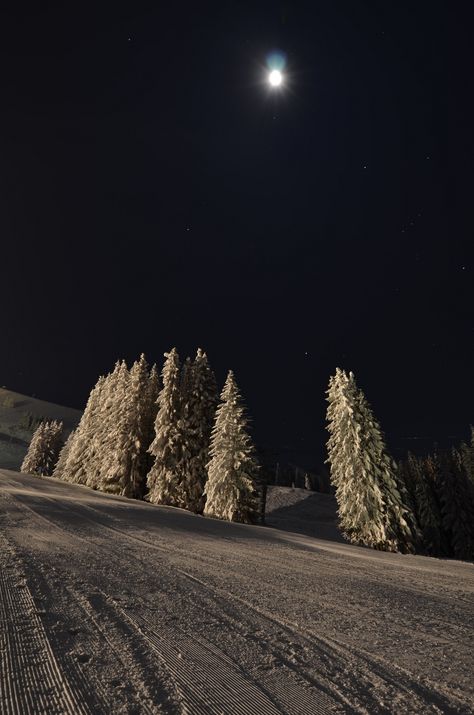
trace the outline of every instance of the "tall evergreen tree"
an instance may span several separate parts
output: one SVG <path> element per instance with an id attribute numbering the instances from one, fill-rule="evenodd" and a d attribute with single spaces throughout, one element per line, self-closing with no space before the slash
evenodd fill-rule
<path id="1" fill-rule="evenodd" d="M 109 385 L 110 389 L 105 396 L 105 412 L 102 419 L 100 431 L 95 435 L 95 456 L 96 466 L 91 473 L 95 473 L 96 487 L 101 491 L 128 496 L 132 496 L 133 486 L 130 482 L 131 473 L 131 454 L 132 448 L 130 437 L 135 406 L 130 388 L 130 373 L 125 362 L 121 361 L 112 381 Z"/>
<path id="2" fill-rule="evenodd" d="M 422 529 L 417 517 L 416 504 L 416 499 L 411 480 L 411 476 L 406 463 L 395 464 L 394 474 L 397 488 L 401 498 L 401 501 L 405 508 L 404 516 L 408 525 L 411 535 L 410 541 L 412 548 L 408 549 L 417 552 L 424 549 L 424 545 Z"/>
<path id="3" fill-rule="evenodd" d="M 47 476 L 52 475 L 56 463 L 62 446 L 62 434 L 63 426 L 62 422 L 54 421 L 46 421 L 41 423 L 35 431 L 32 437 L 29 448 L 21 466 L 21 471 L 26 473 Z"/>
<path id="4" fill-rule="evenodd" d="M 148 500 L 153 503 L 182 507 L 186 506 L 183 485 L 183 462 L 185 446 L 185 431 L 183 426 L 181 414 L 182 408 L 180 382 L 180 364 L 178 352 L 173 348 L 169 353 L 165 353 L 165 361 L 162 373 L 162 388 L 158 397 L 158 411 L 155 422 L 155 437 L 148 450 L 155 460 L 147 476 Z"/>
<path id="5" fill-rule="evenodd" d="M 259 468 L 253 444 L 248 432 L 248 421 L 239 391 L 232 371 L 230 371 L 220 397 L 220 403 L 217 408 L 214 427 L 212 431 L 211 444 L 209 452 L 208 477 L 205 487 L 206 501 L 203 514 L 216 518 L 245 523 L 255 523 L 259 518 L 258 494 L 256 481 Z"/>
<path id="6" fill-rule="evenodd" d="M 150 369 L 147 394 L 147 403 L 149 407 L 146 424 L 146 438 L 147 448 L 145 454 L 145 467 L 143 468 L 147 476 L 154 462 L 154 457 L 150 454 L 149 448 L 154 438 L 155 423 L 158 410 L 158 398 L 160 391 L 160 378 L 157 370 L 156 363 Z M 147 487 L 147 478 L 145 475 L 144 488 L 144 497 Z"/>
<path id="7" fill-rule="evenodd" d="M 114 409 L 110 411 L 108 432 L 104 443 L 106 458 L 104 462 L 99 486 L 102 490 L 133 498 L 142 498 L 144 493 L 147 468 L 147 450 L 151 441 L 150 426 L 155 411 L 156 393 L 156 370 L 150 371 L 144 354 L 135 362 L 129 373 L 124 363 L 120 368 L 115 389 L 116 400 Z"/>
<path id="8" fill-rule="evenodd" d="M 471 484 L 466 474 L 460 453 L 454 449 L 450 452 L 443 454 L 440 459 L 440 471 L 439 494 L 441 502 L 442 522 L 445 530 L 449 537 L 453 553 L 456 558 L 467 560 L 474 560 L 474 497 Z"/>
<path id="9" fill-rule="evenodd" d="M 56 478 L 62 479 L 64 470 L 72 444 L 73 444 L 75 431 L 73 430 L 69 435 L 66 441 L 59 454 L 59 457 L 53 472 L 53 476 Z"/>
<path id="10" fill-rule="evenodd" d="M 341 528 L 346 537 L 354 543 L 360 543 L 380 549 L 398 551 L 413 551 L 413 537 L 406 518 L 408 507 L 404 505 L 396 483 L 395 466 L 388 455 L 381 430 L 364 395 L 357 387 L 352 373 L 347 374 L 339 368 L 329 382 L 328 397 L 329 404 L 327 414 L 330 437 L 327 444 L 331 471 L 331 479 L 335 487 Z"/>
<path id="11" fill-rule="evenodd" d="M 203 494 L 207 476 L 207 465 L 209 457 L 210 438 L 218 399 L 217 386 L 214 374 L 211 369 L 206 354 L 199 348 L 194 362 L 186 363 L 182 391 L 182 418 L 186 436 L 186 449 L 184 453 L 183 468 L 183 483 L 185 507 L 193 512 L 202 513 L 205 500 Z"/>
<path id="12" fill-rule="evenodd" d="M 444 549 L 443 542 L 443 531 L 441 521 L 441 514 L 434 490 L 434 482 L 425 471 L 424 464 L 422 460 L 409 453 L 406 465 L 406 470 L 409 474 L 414 500 L 414 506 L 416 517 L 422 533 L 422 544 L 427 553 L 431 555 L 438 555 L 442 554 Z M 433 469 L 434 465 L 430 467 Z"/>
<path id="13" fill-rule="evenodd" d="M 465 472 L 468 478 L 474 486 L 474 426 L 471 425 L 470 428 L 471 434 L 470 443 L 463 442 L 461 445 L 460 452 L 461 454 Z"/>
<path id="14" fill-rule="evenodd" d="M 102 411 L 102 399 L 108 378 L 101 376 L 92 390 L 81 418 L 70 444 L 68 454 L 61 472 L 61 478 L 68 482 L 84 484 L 90 479 L 90 470 L 92 466 L 92 458 L 96 431 L 101 421 Z"/>

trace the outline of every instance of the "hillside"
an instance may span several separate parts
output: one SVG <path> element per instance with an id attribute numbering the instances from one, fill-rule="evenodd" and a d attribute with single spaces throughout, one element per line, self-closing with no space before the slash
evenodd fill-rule
<path id="1" fill-rule="evenodd" d="M 49 478 L 38 478 L 0 471 L 0 566 L 1 608 L 0 711 L 6 715 L 22 715 L 42 712 L 75 714 L 180 713 L 191 715 L 325 715 L 329 713 L 417 713 L 472 713 L 474 708 L 474 684 L 472 678 L 472 624 L 474 620 L 474 566 L 467 563 L 371 551 L 332 540 L 299 535 L 266 527 L 246 526 L 203 518 L 184 511 L 111 496 Z M 319 497 L 278 491 L 270 495 L 270 519 L 286 517 L 279 509 L 308 509 Z M 326 499 L 320 500 L 320 513 L 324 512 Z"/>
<path id="2" fill-rule="evenodd" d="M 42 418 L 59 420 L 63 421 L 66 432 L 71 431 L 77 424 L 81 416 L 81 411 L 61 406 L 8 390 L 0 387 L 0 467 L 12 469 L 19 469 L 35 427 Z"/>

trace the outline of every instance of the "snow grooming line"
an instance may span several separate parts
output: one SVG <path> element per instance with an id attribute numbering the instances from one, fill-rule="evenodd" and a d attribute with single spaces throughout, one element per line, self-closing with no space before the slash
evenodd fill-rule
<path id="1" fill-rule="evenodd" d="M 52 715 L 93 715 L 92 711 L 74 690 L 61 671 L 52 649 L 25 578 L 15 568 L 8 564 L 0 569 L 0 639 L 2 656 L 0 660 L 0 708 L 3 715 L 34 715 L 41 711 Z M 8 544 L 1 539 L 2 550 L 4 554 L 9 552 Z"/>

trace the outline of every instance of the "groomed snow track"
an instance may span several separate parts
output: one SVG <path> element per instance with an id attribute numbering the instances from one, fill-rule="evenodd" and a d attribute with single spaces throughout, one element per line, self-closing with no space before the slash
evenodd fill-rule
<path id="1" fill-rule="evenodd" d="M 473 713 L 472 644 L 474 576 L 472 564 L 378 553 L 338 543 L 281 533 L 276 530 L 222 523 L 179 511 L 103 495 L 82 487 L 0 471 L 0 712 L 4 715 L 134 713 L 184 713 L 188 715 L 322 715 L 329 713 Z"/>

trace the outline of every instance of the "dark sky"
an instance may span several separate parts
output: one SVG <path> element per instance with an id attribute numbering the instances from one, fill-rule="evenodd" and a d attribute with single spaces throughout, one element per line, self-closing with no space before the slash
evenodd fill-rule
<path id="1" fill-rule="evenodd" d="M 395 449 L 408 434 L 457 441 L 473 419 L 473 126 L 473 20 L 470 2 L 333 0 L 289 3 L 222 2 L 129 4 L 88 11 L 79 2 L 2 11 L 0 134 L 2 313 L 1 385 L 50 400 L 81 408 L 99 374 L 108 371 L 119 356 L 132 361 L 144 350 L 151 361 L 161 361 L 165 350 L 175 345 L 183 357 L 202 345 L 221 381 L 232 366 L 252 414 L 259 443 L 320 456 L 324 439 L 324 389 L 336 365 L 354 371 Z M 265 79 L 266 55 L 276 47 L 287 54 L 286 87 L 271 93 Z"/>

